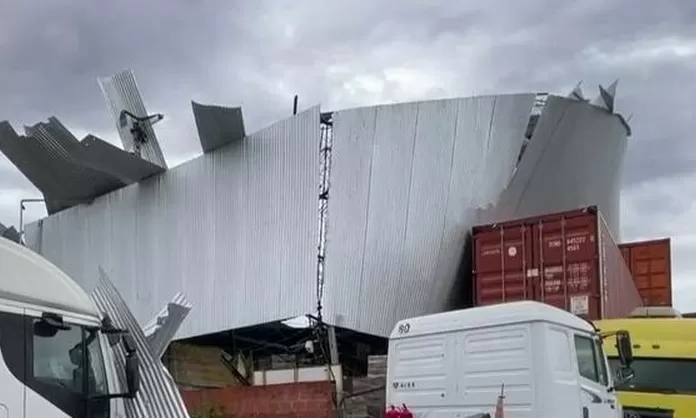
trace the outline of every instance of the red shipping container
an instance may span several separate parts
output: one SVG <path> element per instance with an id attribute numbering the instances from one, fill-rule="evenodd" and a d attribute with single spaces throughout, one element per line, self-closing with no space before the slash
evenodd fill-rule
<path id="1" fill-rule="evenodd" d="M 628 243 L 619 244 L 619 247 L 631 272 L 638 290 L 645 306 L 672 306 L 671 250 L 671 242 L 669 238 Z"/>
<path id="2" fill-rule="evenodd" d="M 475 300 L 477 306 L 520 300 L 538 300 L 592 320 L 626 317 L 633 309 L 643 305 L 639 294 L 621 253 L 597 208 L 593 206 L 577 210 L 475 227 L 473 231 L 474 251 L 473 269 Z"/>

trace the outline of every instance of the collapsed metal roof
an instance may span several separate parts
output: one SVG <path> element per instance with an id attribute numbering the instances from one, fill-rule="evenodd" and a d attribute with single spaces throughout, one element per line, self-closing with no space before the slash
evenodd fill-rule
<path id="1" fill-rule="evenodd" d="M 48 214 L 52 214 L 78 204 L 87 203 L 98 197 L 166 170 L 167 164 L 152 126 L 155 121 L 162 119 L 161 115 L 148 116 L 132 70 L 128 69 L 111 76 L 98 78 L 98 82 L 123 144 L 123 150 L 91 134 L 80 141 L 55 117 L 50 117 L 47 121 L 24 127 L 24 135 L 19 135 L 7 121 L 0 122 L 0 151 L 43 193 Z M 243 140 L 246 136 L 241 107 L 232 108 L 191 102 L 203 153 L 207 153 L 236 141 Z"/>
<path id="2" fill-rule="evenodd" d="M 151 163 L 116 147 L 90 134 L 82 141 L 77 140 L 57 118 L 51 117 L 46 121 L 25 128 L 25 135 L 19 135 L 7 121 L 0 122 L 0 150 L 44 195 L 48 213 L 51 214 L 75 205 L 88 202 L 99 196 L 155 174 L 164 171 L 164 168 Z"/>

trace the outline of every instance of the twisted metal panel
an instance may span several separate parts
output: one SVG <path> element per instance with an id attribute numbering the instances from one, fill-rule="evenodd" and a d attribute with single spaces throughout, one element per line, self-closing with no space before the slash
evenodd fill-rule
<path id="1" fill-rule="evenodd" d="M 575 209 L 579 207 L 597 205 L 602 213 L 614 238 L 620 240 L 620 193 L 624 156 L 628 141 L 626 129 L 618 117 L 600 108 L 582 102 L 551 96 L 512 181 L 503 194 L 493 216 L 494 220 L 500 220 Z"/>
<path id="2" fill-rule="evenodd" d="M 189 418 L 188 412 L 175 382 L 161 361 L 159 356 L 152 351 L 148 340 L 139 324 L 130 311 L 128 306 L 104 271 L 100 267 L 98 284 L 91 295 L 96 306 L 110 317 L 117 328 L 127 329 L 134 340 L 140 360 L 139 368 L 141 386 L 135 398 L 122 400 L 126 418 L 157 418 L 161 417 L 182 418 Z M 112 369 L 115 373 L 122 390 L 127 387 L 125 372 L 125 353 L 119 349 L 115 349 L 112 354 L 115 365 Z"/>
<path id="3" fill-rule="evenodd" d="M 27 226 L 26 242 L 89 290 L 94 284 L 94 273 L 100 264 L 111 277 L 137 318 L 142 322 L 150 319 L 175 290 L 183 292 L 195 307 L 176 336 L 182 338 L 301 315 L 314 311 L 316 282 L 317 198 L 319 155 L 319 110 L 317 106 L 254 134 L 246 139 L 204 155 L 139 183 L 116 191 L 95 200 L 92 204 L 73 207 Z"/>

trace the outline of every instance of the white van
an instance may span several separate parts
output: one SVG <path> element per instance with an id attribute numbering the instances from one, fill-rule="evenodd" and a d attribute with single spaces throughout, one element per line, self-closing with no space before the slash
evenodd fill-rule
<path id="1" fill-rule="evenodd" d="M 504 418 L 623 418 L 622 409 L 617 400 L 600 336 L 591 323 L 567 312 L 539 302 L 522 301 L 429 315 L 400 321 L 394 328 L 389 341 L 386 407 L 404 405 L 417 417 L 464 417 L 492 415 L 502 391 Z M 624 330 L 614 334 L 625 366 L 618 377 L 624 381 L 632 376 L 630 365 L 632 358 L 630 336 Z"/>

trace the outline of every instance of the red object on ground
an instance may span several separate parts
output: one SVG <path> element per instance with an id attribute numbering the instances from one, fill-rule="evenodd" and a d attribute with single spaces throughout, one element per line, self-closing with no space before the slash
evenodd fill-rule
<path id="1" fill-rule="evenodd" d="M 401 411 L 393 405 L 390 405 L 385 413 L 385 418 L 400 418 L 401 416 Z"/>
<path id="2" fill-rule="evenodd" d="M 409 410 L 405 404 L 402 404 L 400 418 L 413 418 L 413 413 Z"/>
<path id="3" fill-rule="evenodd" d="M 582 209 L 480 226 L 473 228 L 474 254 L 473 270 L 475 297 L 475 305 L 480 306 L 520 300 L 536 300 L 564 309 L 592 320 L 626 317 L 633 309 L 643 304 L 628 268 L 601 215 L 595 206 Z"/>
<path id="4" fill-rule="evenodd" d="M 669 238 L 618 244 L 634 279 L 636 286 L 645 306 L 672 306 L 672 299 L 671 254 L 671 242 Z"/>

